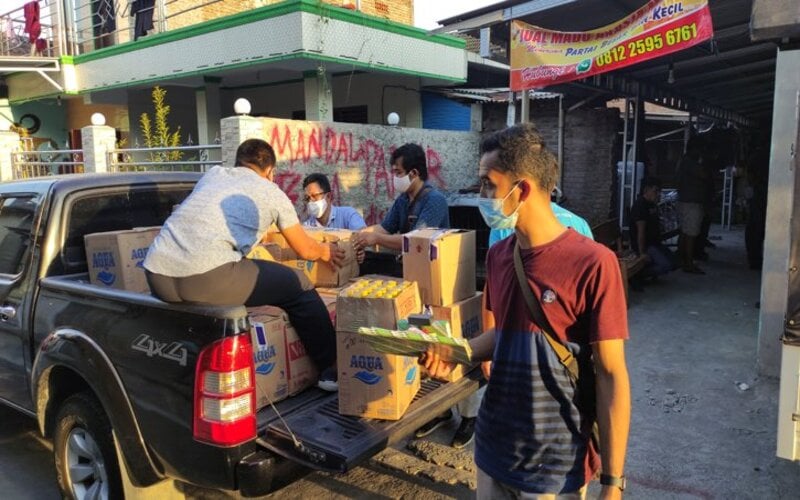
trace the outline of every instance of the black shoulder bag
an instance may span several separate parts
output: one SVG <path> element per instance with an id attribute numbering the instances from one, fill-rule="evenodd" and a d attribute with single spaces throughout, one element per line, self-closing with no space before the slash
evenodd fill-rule
<path id="1" fill-rule="evenodd" d="M 536 299 L 526 277 L 521 257 L 519 243 L 516 243 L 514 249 L 514 263 L 517 279 L 529 311 L 535 323 L 540 327 L 545 338 L 567 371 L 573 386 L 578 392 L 579 411 L 592 422 L 591 435 L 595 450 L 599 452 L 599 430 L 596 418 L 596 390 L 594 386 L 594 377 L 592 372 L 589 380 L 581 380 L 579 362 L 567 347 L 559 340 L 539 303 Z"/>

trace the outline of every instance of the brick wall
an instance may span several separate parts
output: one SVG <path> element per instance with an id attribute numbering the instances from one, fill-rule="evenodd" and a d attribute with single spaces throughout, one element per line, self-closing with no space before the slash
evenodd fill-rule
<path id="1" fill-rule="evenodd" d="M 261 6 L 262 2 L 258 0 L 225 0 L 209 3 L 209 0 L 175 0 L 172 2 L 165 2 L 165 7 L 167 18 L 167 27 L 171 30 L 200 23 L 222 17 L 246 11 Z M 201 4 L 203 6 L 192 9 L 191 8 Z"/>
<path id="2" fill-rule="evenodd" d="M 602 108 L 581 108 L 566 115 L 563 166 L 564 172 L 562 189 L 566 199 L 564 206 L 583 217 L 592 225 L 609 218 L 612 205 L 613 187 L 616 164 L 619 159 L 618 132 L 621 128 L 618 110 Z M 546 145 L 556 156 L 558 148 L 558 99 L 533 101 L 531 107 L 530 118 L 542 135 Z M 507 103 L 484 105 L 484 133 L 505 128 L 507 112 Z M 521 112 L 517 105 L 517 118 Z"/>
<path id="3" fill-rule="evenodd" d="M 409 25 L 413 25 L 414 19 L 413 0 L 361 0 L 361 11 L 366 14 L 378 17 L 389 19 L 393 21 Z M 329 3 L 338 3 L 334 0 Z M 351 4 L 356 2 L 351 0 Z"/>
<path id="4" fill-rule="evenodd" d="M 609 218 L 612 205 L 612 195 L 617 159 L 616 157 L 619 125 L 619 110 L 601 108 L 595 109 L 582 108 L 567 114 L 565 125 L 564 178 L 563 190 L 567 199 L 565 206 L 584 217 L 592 225 Z"/>
<path id="5" fill-rule="evenodd" d="M 279 3 L 285 0 L 223 0 L 215 2 L 209 2 L 209 0 L 175 0 L 166 4 L 166 10 L 168 18 L 168 29 L 175 29 L 246 11 L 263 6 Z M 361 11 L 365 14 L 413 26 L 413 0 L 360 0 Z M 340 7 L 355 8 L 356 0 L 321 0 L 325 3 Z M 186 11 L 197 5 L 203 6 Z"/>

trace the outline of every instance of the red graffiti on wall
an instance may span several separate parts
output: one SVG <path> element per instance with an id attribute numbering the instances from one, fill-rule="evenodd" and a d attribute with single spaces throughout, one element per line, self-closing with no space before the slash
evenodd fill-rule
<path id="1" fill-rule="evenodd" d="M 266 136 L 274 149 L 280 165 L 274 180 L 295 204 L 301 196 L 301 184 L 303 176 L 316 171 L 329 175 L 334 203 L 349 202 L 346 198 L 342 200 L 342 184 L 340 176 L 344 169 L 358 168 L 360 172 L 359 178 L 364 193 L 371 198 L 369 206 L 363 208 L 367 224 L 379 223 L 387 211 L 388 206 L 395 196 L 390 166 L 387 161 L 399 145 L 383 143 L 371 137 L 362 137 L 349 132 L 315 124 L 298 124 L 282 121 L 273 123 Z M 428 168 L 429 180 L 441 189 L 447 187 L 442 171 L 443 163 L 440 153 L 430 145 L 424 146 Z"/>
<path id="2" fill-rule="evenodd" d="M 379 208 L 373 203 L 369 205 L 369 206 L 365 214 L 364 218 L 367 225 L 373 225 L 378 224 L 383 221 L 388 210 Z"/>
<path id="3" fill-rule="evenodd" d="M 275 173 L 274 181 L 284 193 L 286 193 L 294 205 L 299 201 L 302 178 L 301 174 L 291 171 L 280 171 Z"/>

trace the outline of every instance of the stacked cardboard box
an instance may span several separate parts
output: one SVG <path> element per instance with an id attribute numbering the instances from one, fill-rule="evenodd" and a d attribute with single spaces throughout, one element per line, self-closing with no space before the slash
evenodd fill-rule
<path id="1" fill-rule="evenodd" d="M 150 246 L 160 230 L 159 226 L 89 234 L 84 236 L 84 240 L 90 281 L 93 284 L 142 293 L 150 292 L 145 276 L 143 263 Z"/>
<path id="2" fill-rule="evenodd" d="M 421 229 L 406 234 L 403 238 L 403 278 L 408 281 L 414 281 L 418 283 L 423 304 L 433 306 L 446 306 L 468 298 L 474 295 L 476 290 L 476 247 L 475 232 L 463 230 Z"/>
<path id="3" fill-rule="evenodd" d="M 249 258 L 274 261 L 303 272 L 316 287 L 340 287 L 346 284 L 352 279 L 358 276 L 359 270 L 354 248 L 350 241 L 352 231 L 344 230 L 318 229 L 306 229 L 307 234 L 319 242 L 328 243 L 334 243 L 345 252 L 344 265 L 337 270 L 333 265 L 319 261 L 309 261 L 300 259 L 280 232 L 270 232 L 267 236 L 267 241 L 255 246 L 248 255 Z"/>
<path id="4" fill-rule="evenodd" d="M 256 399 L 257 409 L 286 398 L 289 394 L 289 383 L 287 371 L 287 353 L 285 337 L 286 317 L 278 310 L 263 308 L 252 308 L 249 312 L 251 327 L 251 341 L 253 349 L 256 384 Z"/>
<path id="5" fill-rule="evenodd" d="M 482 332 L 482 294 L 476 291 L 476 244 L 475 231 L 430 229 L 421 229 L 405 234 L 403 240 L 403 279 L 416 281 L 419 285 L 423 304 L 429 306 L 434 319 L 449 321 L 453 337 L 469 339 Z M 463 376 L 468 367 L 460 365 L 451 374 L 447 380 L 454 381 Z"/>
<path id="6" fill-rule="evenodd" d="M 339 410 L 341 414 L 380 419 L 397 420 L 404 414 L 420 387 L 420 369 L 416 357 L 395 355 L 377 352 L 357 330 L 362 327 L 396 328 L 398 320 L 421 311 L 421 304 L 417 285 L 412 282 L 405 282 L 386 277 L 358 280 L 340 292 L 337 307 L 337 358 L 339 393 Z"/>
<path id="7" fill-rule="evenodd" d="M 309 356 L 296 330 L 291 324 L 287 315 L 282 309 L 272 306 L 261 306 L 248 309 L 251 326 L 251 342 L 253 347 L 257 393 L 257 409 L 298 393 L 315 384 L 318 377 L 318 370 Z M 332 320 L 336 318 L 336 303 L 335 296 L 321 294 Z"/>

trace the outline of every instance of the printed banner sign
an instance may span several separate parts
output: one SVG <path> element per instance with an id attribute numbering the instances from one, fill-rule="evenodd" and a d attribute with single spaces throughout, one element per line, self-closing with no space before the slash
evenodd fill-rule
<path id="1" fill-rule="evenodd" d="M 584 32 L 564 32 L 547 30 L 518 21 L 513 21 L 511 27 L 511 76 L 510 87 L 512 91 L 541 88 L 614 70 L 682 50 L 713 37 L 712 19 L 706 0 L 650 0 L 647 4 L 623 19 L 601 28 Z"/>

